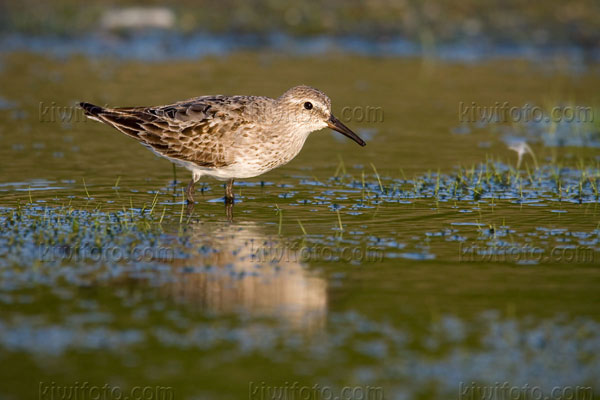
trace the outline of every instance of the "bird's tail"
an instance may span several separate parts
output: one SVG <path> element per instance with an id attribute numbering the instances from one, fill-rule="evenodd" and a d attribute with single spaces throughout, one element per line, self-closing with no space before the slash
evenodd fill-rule
<path id="1" fill-rule="evenodd" d="M 116 108 L 114 109 L 101 107 L 90 103 L 81 102 L 80 107 L 84 110 L 84 114 L 89 118 L 112 126 L 122 132 L 129 136 L 139 139 L 139 134 L 144 130 L 143 125 L 146 121 L 142 118 L 144 115 L 140 110 L 140 108 Z"/>
<path id="2" fill-rule="evenodd" d="M 89 103 L 83 102 L 79 103 L 80 107 L 84 110 L 84 115 L 85 115 L 91 119 L 93 119 L 100 122 L 105 122 L 100 119 L 99 114 L 106 110 L 102 107 Z"/>

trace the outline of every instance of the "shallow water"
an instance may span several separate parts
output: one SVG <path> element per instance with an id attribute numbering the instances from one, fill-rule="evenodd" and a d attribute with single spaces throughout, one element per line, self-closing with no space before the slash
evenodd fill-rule
<path id="1" fill-rule="evenodd" d="M 0 197 L 0 341 L 2 368 L 2 393 L 9 398 L 48 397 L 52 390 L 83 384 L 130 389 L 137 386 L 171 387 L 176 398 L 270 398 L 270 390 L 319 385 L 340 394 L 344 386 L 380 388 L 386 398 L 447 398 L 472 386 L 508 382 L 511 386 L 539 386 L 547 393 L 554 387 L 599 386 L 599 231 L 598 189 L 600 170 L 597 149 L 589 144 L 599 139 L 597 124 L 548 125 L 459 123 L 459 104 L 507 102 L 517 106 L 573 104 L 597 106 L 600 83 L 597 65 L 575 73 L 559 59 L 542 66 L 514 60 L 469 64 L 355 57 L 287 58 L 261 53 L 163 63 L 100 60 L 74 56 L 61 60 L 28 54 L 7 54 L 0 62 Z M 365 149 L 328 130 L 312 134 L 300 155 L 287 165 L 258 178 L 235 184 L 236 203 L 230 223 L 222 202 L 223 184 L 208 180 L 197 186 L 198 205 L 188 213 L 181 197 L 190 173 L 172 167 L 117 131 L 83 118 L 72 106 L 81 100 L 112 105 L 160 104 L 208 93 L 277 95 L 300 82 L 316 86 L 332 96 L 334 111 L 349 125 L 368 140 Z M 528 154 L 517 172 L 517 156 L 504 142 L 523 136 L 532 144 L 538 168 Z M 355 113 L 372 106 L 371 119 Z M 560 141 L 544 140 L 549 133 Z M 581 146 L 557 147 L 564 142 Z"/>

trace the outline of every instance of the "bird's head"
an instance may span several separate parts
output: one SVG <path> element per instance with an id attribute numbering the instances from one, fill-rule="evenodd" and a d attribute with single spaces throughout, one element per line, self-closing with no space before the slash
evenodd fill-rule
<path id="1" fill-rule="evenodd" d="M 328 127 L 350 138 L 363 147 L 367 144 L 357 135 L 334 116 L 331 111 L 331 101 L 327 95 L 317 89 L 307 86 L 297 86 L 288 90 L 277 99 L 280 111 L 286 115 L 282 116 L 291 123 L 299 127 L 308 133 L 327 127 Z"/>

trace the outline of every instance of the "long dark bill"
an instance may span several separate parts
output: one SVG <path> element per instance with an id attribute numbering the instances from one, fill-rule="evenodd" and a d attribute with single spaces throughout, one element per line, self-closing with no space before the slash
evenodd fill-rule
<path id="1" fill-rule="evenodd" d="M 335 117 L 332 115 L 327 123 L 328 127 L 338 132 L 339 132 L 358 143 L 359 145 L 364 146 L 366 145 L 366 142 L 363 140 L 351 130 Z"/>

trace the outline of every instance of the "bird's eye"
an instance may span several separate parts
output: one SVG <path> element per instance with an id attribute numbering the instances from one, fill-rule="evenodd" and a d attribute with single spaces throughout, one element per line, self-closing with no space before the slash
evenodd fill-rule
<path id="1" fill-rule="evenodd" d="M 308 110 L 311 110 L 313 108 L 313 104 L 310 102 L 305 102 L 304 104 L 304 108 Z"/>

